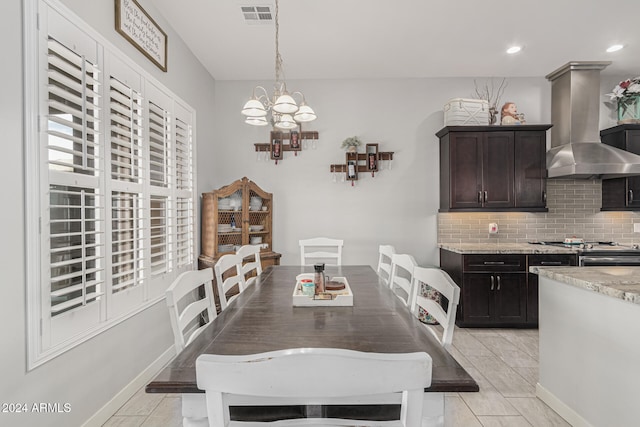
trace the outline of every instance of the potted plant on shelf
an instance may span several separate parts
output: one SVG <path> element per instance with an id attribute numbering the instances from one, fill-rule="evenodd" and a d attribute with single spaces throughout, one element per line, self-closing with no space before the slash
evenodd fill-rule
<path id="1" fill-rule="evenodd" d="M 347 149 L 347 152 L 357 152 L 357 147 L 361 145 L 362 143 L 360 139 L 356 136 L 352 136 L 354 137 L 349 137 L 344 140 L 341 145 L 342 149 Z"/>
<path id="2" fill-rule="evenodd" d="M 617 112 L 618 124 L 631 123 L 640 123 L 640 76 L 630 79 L 628 79 L 621 82 L 613 89 L 613 92 L 608 94 L 611 98 L 611 101 L 617 101 Z"/>

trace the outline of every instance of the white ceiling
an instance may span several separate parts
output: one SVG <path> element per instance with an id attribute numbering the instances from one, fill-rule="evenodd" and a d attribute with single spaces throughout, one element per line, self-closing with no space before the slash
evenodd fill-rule
<path id="1" fill-rule="evenodd" d="M 345 79 L 450 77 L 521 77 L 544 76 L 569 61 L 596 61 L 609 60 L 613 62 L 603 73 L 631 77 L 640 75 L 640 27 L 635 18 L 639 0 L 530 0 L 514 1 L 476 0 L 279 0 L 280 51 L 283 58 L 286 79 Z M 152 5 L 160 12 L 214 77 L 219 80 L 274 80 L 275 25 L 247 25 L 241 12 L 240 5 L 275 5 L 275 0 L 139 0 L 143 6 Z M 522 44 L 523 50 L 514 56 L 504 52 L 512 44 Z M 625 49 L 614 53 L 604 52 L 608 45 L 625 44 Z"/>

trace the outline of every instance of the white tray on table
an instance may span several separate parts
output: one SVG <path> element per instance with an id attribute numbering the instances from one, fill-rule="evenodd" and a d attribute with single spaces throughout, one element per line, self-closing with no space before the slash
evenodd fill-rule
<path id="1" fill-rule="evenodd" d="M 345 289 L 337 291 L 328 291 L 324 294 L 330 294 L 333 299 L 320 299 L 316 296 L 309 296 L 302 294 L 301 281 L 303 279 L 314 279 L 314 273 L 304 273 L 296 276 L 296 284 L 292 296 L 293 306 L 302 307 L 329 306 L 353 306 L 353 294 L 346 278 L 344 277 L 332 277 L 331 281 L 341 282 L 345 284 Z"/>

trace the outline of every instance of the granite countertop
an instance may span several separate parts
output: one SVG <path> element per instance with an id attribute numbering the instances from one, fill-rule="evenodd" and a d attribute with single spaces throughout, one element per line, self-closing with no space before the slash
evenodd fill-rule
<path id="1" fill-rule="evenodd" d="M 523 243 L 441 243 L 438 247 L 459 254 L 569 254 L 576 253 L 578 249 L 544 245 Z"/>
<path id="2" fill-rule="evenodd" d="M 609 267 L 598 267 L 594 266 L 584 267 L 538 267 L 530 267 L 530 272 L 573 286 L 623 300 L 640 305 L 640 267 L 613 266 Z"/>

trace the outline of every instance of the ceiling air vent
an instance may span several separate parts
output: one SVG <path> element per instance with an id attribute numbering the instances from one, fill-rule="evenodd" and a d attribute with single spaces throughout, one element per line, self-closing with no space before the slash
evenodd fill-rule
<path id="1" fill-rule="evenodd" d="M 274 18 L 273 19 L 274 14 L 272 11 L 272 6 L 268 5 L 264 5 L 260 6 L 241 6 L 242 13 L 247 24 L 269 24 L 273 22 Z"/>

